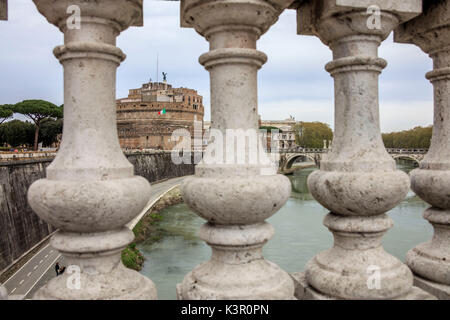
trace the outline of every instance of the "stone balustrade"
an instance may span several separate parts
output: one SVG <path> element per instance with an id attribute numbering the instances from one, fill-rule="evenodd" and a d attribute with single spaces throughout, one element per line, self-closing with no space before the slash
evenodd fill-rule
<path id="1" fill-rule="evenodd" d="M 330 151 L 330 149 L 318 148 L 308 148 L 296 147 L 293 147 L 289 148 L 285 148 L 277 150 L 274 152 L 285 153 L 292 153 L 296 152 L 307 153 L 326 153 Z M 390 154 L 424 154 L 428 153 L 428 149 L 408 149 L 390 148 L 386 148 L 386 151 Z"/>
<path id="2" fill-rule="evenodd" d="M 209 42 L 210 50 L 198 59 L 210 74 L 211 102 L 211 141 L 195 174 L 183 183 L 182 192 L 186 203 L 207 222 L 199 229 L 199 235 L 212 249 L 212 258 L 193 269 L 176 288 L 178 299 L 427 299 L 450 297 L 450 189 L 450 110 L 448 105 L 450 89 L 450 0 L 437 1 L 405 0 L 399 1 L 363 0 L 218 0 L 181 0 L 181 26 L 193 28 Z M 47 171 L 47 177 L 34 183 L 29 190 L 29 202 L 38 215 L 61 230 L 52 239 L 52 245 L 64 255 L 70 265 L 79 266 L 81 278 L 79 291 L 67 287 L 67 274 L 55 278 L 37 292 L 35 299 L 156 299 L 156 289 L 150 280 L 122 266 L 119 253 L 134 237 L 125 226 L 145 205 L 151 192 L 149 185 L 144 179 L 133 175 L 133 168 L 120 151 L 115 120 L 115 90 L 116 68 L 126 56 L 115 46 L 118 33 L 142 21 L 142 0 L 102 0 L 92 1 L 60 0 L 33 0 L 39 11 L 64 34 L 64 44 L 53 51 L 64 67 L 64 132 L 60 150 Z M 333 51 L 333 60 L 325 66 L 335 83 L 335 130 L 332 148 L 323 153 L 320 169 L 309 176 L 308 185 L 315 199 L 330 211 L 323 223 L 334 235 L 334 247 L 316 255 L 307 265 L 305 272 L 290 275 L 262 257 L 262 247 L 273 235 L 273 229 L 265 220 L 279 210 L 288 199 L 291 189 L 287 178 L 277 174 L 260 141 L 257 148 L 244 147 L 231 155 L 225 144 L 234 138 L 227 130 L 258 131 L 257 72 L 267 60 L 267 55 L 257 50 L 257 41 L 275 22 L 286 7 L 297 10 L 299 34 L 316 36 Z M 416 44 L 434 60 L 434 69 L 427 76 L 433 84 L 435 93 L 434 128 L 431 148 L 419 168 L 411 173 L 412 189 L 432 206 L 423 215 L 435 228 L 434 239 L 411 250 L 405 264 L 384 251 L 380 240 L 393 223 L 386 213 L 404 199 L 410 186 L 409 176 L 396 169 L 395 162 L 383 146 L 379 122 L 378 77 L 388 62 L 378 57 L 378 47 L 395 28 L 395 41 Z M 74 29 L 66 27 L 67 8 L 77 2 L 81 10 L 82 28 Z M 380 275 L 378 282 L 369 280 L 373 271 Z M 237 152 L 243 161 L 234 161 Z"/>
<path id="3" fill-rule="evenodd" d="M 45 158 L 51 158 L 55 157 L 56 153 L 57 152 L 33 152 L 13 153 L 9 153 L 1 152 L 0 155 L 0 162 L 8 162 L 20 160 L 31 160 Z"/>

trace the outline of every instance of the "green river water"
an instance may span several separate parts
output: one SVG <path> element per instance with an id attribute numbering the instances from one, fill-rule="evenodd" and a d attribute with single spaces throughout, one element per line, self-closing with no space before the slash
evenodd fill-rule
<path id="1" fill-rule="evenodd" d="M 267 221 L 272 224 L 275 230 L 275 235 L 263 248 L 265 258 L 277 264 L 287 272 L 295 272 L 304 270 L 305 263 L 319 252 L 332 246 L 332 235 L 321 222 L 328 211 L 315 201 L 308 191 L 306 183 L 307 177 L 315 168 L 299 170 L 289 177 L 292 183 L 292 195 L 285 205 Z M 160 241 L 151 244 L 143 242 L 137 246 L 147 258 L 141 273 L 153 280 L 157 288 L 159 299 L 176 299 L 176 284 L 181 282 L 186 274 L 192 270 L 198 264 L 209 259 L 211 250 L 205 243 L 196 237 L 196 231 L 205 221 L 194 213 L 184 204 L 179 204 L 167 208 L 162 211 L 163 220 L 158 225 L 163 235 Z M 394 220 L 395 226 L 383 237 L 383 243 L 386 250 L 403 261 L 407 251 L 422 242 L 430 240 L 432 233 L 432 227 L 422 217 L 422 213 L 429 206 L 410 191 L 406 199 L 387 214 Z M 412 169 L 412 165 L 407 162 L 403 162 L 397 166 L 408 173 Z"/>

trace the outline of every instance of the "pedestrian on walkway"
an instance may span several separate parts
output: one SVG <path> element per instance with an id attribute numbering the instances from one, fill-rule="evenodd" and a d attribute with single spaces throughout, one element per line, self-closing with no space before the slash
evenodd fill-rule
<path id="1" fill-rule="evenodd" d="M 58 261 L 55 266 L 56 276 L 60 275 L 60 267 Z"/>

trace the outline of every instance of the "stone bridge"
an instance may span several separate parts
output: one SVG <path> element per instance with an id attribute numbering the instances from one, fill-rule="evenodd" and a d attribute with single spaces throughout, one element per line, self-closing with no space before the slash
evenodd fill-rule
<path id="1" fill-rule="evenodd" d="M 279 171 L 282 173 L 289 174 L 296 170 L 301 168 L 305 168 L 305 166 L 301 166 L 297 168 L 292 168 L 292 166 L 299 158 L 303 158 L 309 160 L 308 162 L 314 162 L 315 166 L 319 166 L 323 155 L 332 149 L 323 149 L 308 148 L 296 147 L 294 148 L 284 149 L 279 151 Z M 428 151 L 428 149 L 408 149 L 386 148 L 388 152 L 394 160 L 401 159 L 411 160 L 417 163 L 421 162 Z"/>

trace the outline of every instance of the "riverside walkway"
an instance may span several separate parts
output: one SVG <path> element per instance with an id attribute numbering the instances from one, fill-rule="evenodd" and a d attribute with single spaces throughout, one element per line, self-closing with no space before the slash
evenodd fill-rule
<path id="1" fill-rule="evenodd" d="M 44 285 L 49 281 L 56 276 L 54 266 L 58 261 L 61 266 L 68 266 L 58 251 L 52 248 L 48 243 L 29 260 L 3 284 L 7 289 L 11 299 L 31 299 L 35 291 Z M 152 184 L 152 195 L 149 200 L 147 205 L 137 217 L 127 224 L 131 230 L 151 207 L 165 194 L 180 184 L 185 177 L 178 177 L 172 179 L 166 180 Z"/>

